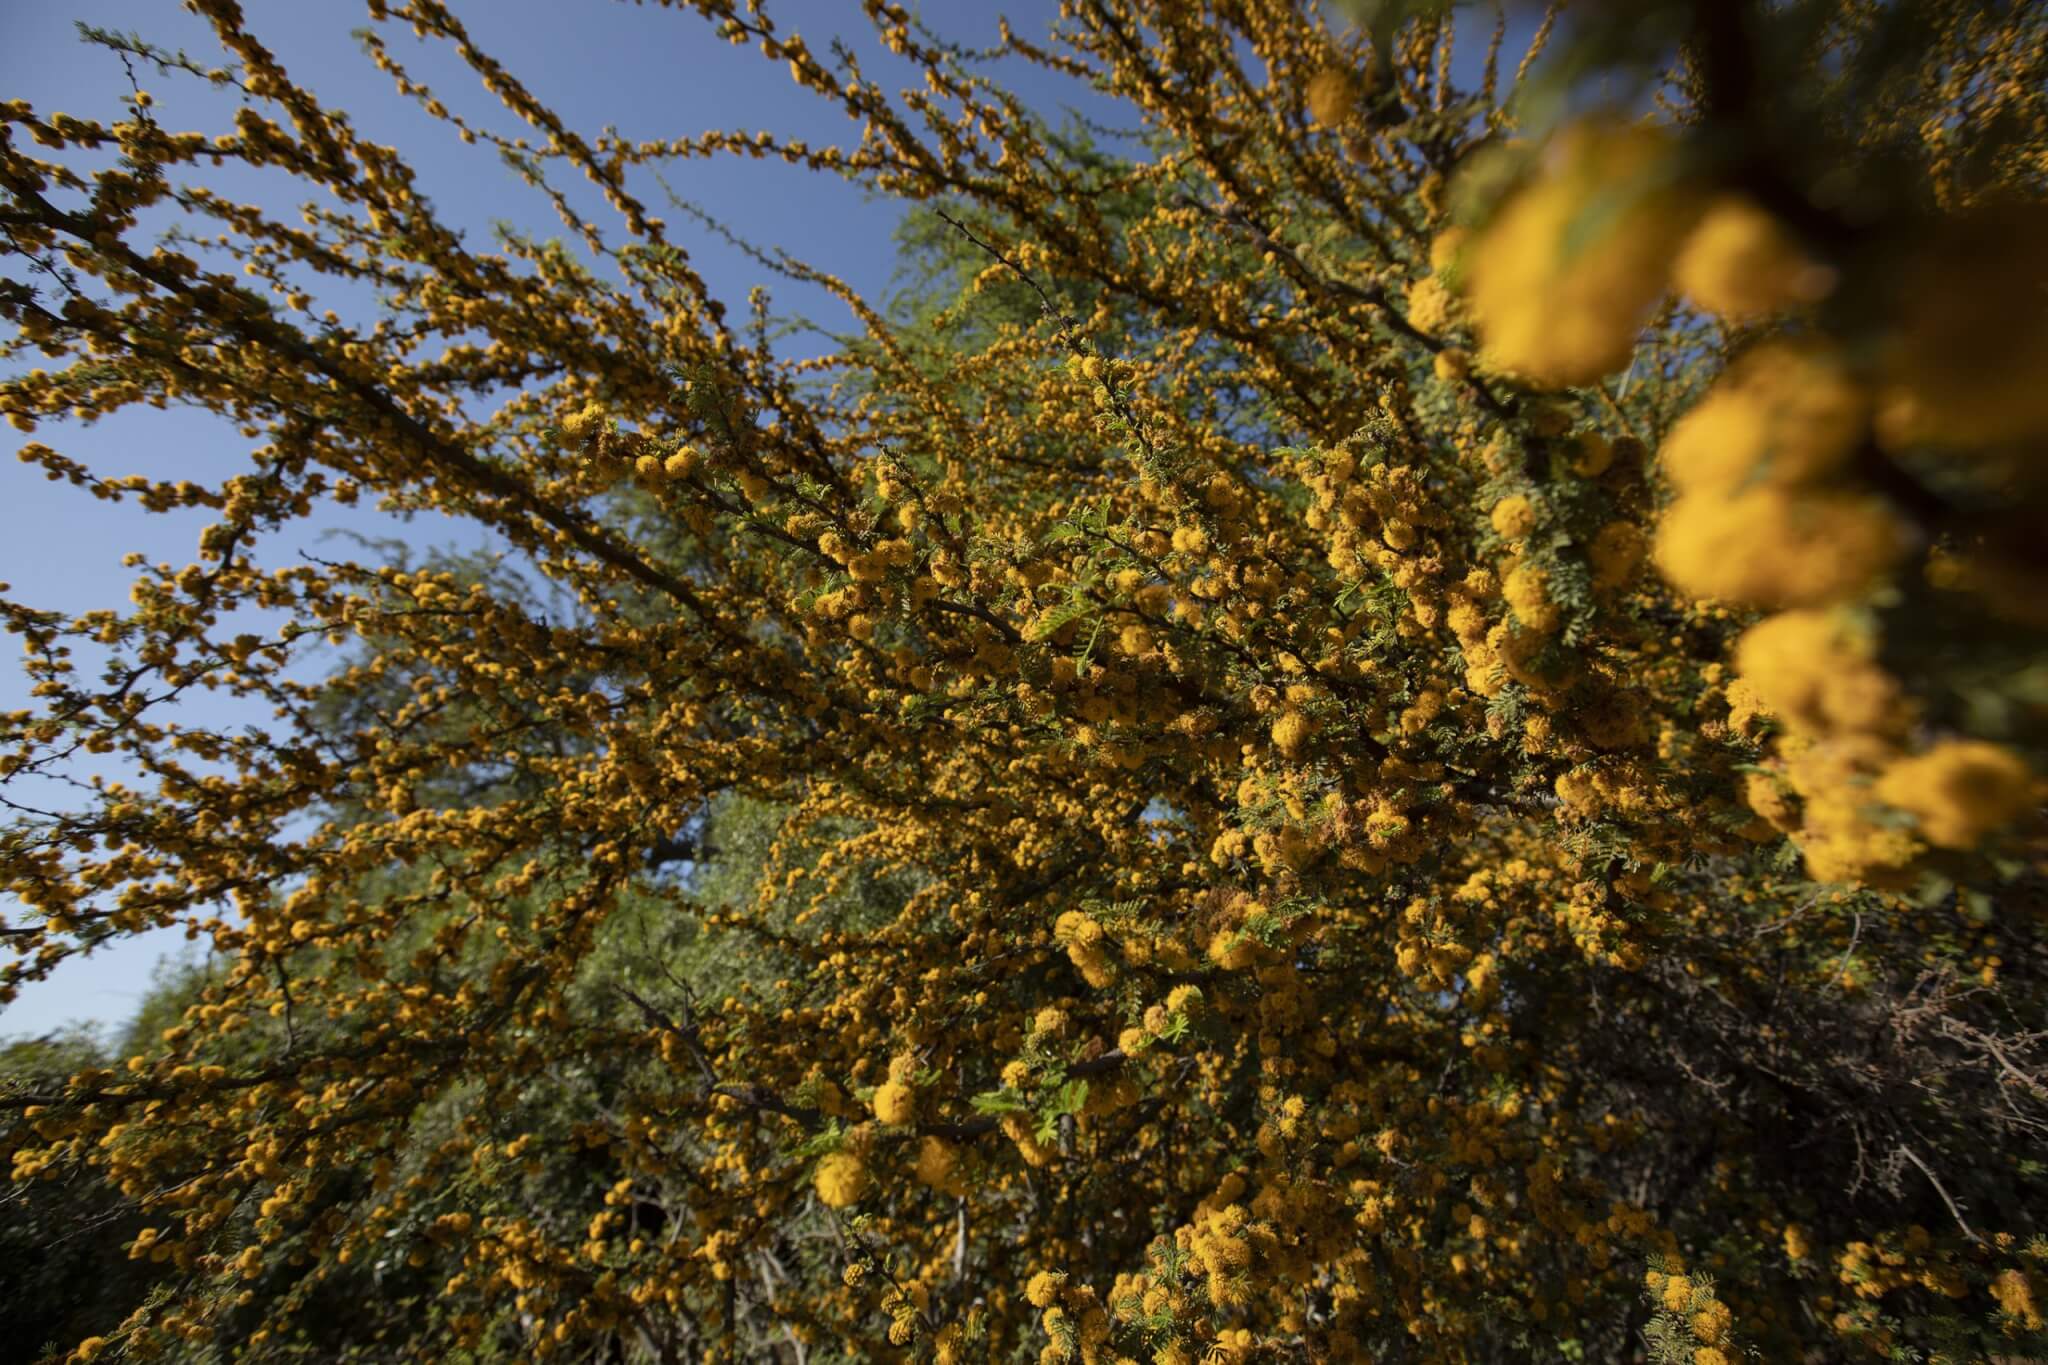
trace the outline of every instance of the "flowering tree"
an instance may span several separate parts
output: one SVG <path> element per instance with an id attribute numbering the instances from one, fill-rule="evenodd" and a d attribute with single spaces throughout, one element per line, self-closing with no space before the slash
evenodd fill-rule
<path id="1" fill-rule="evenodd" d="M 1593 5 L 1553 44 L 1436 4 L 1380 5 L 1349 28 L 1300 0 L 1067 0 L 1050 36 L 1003 31 L 1003 52 L 1124 101 L 1143 138 L 1121 148 L 1046 123 L 890 0 L 862 8 L 926 84 L 899 97 L 736 0 L 674 3 L 850 115 L 846 147 L 735 133 L 644 143 L 566 129 L 435 0 L 368 0 L 371 19 L 448 43 L 533 134 L 513 141 L 447 107 L 370 34 L 398 89 L 544 186 L 581 174 L 603 194 L 605 222 L 555 193 L 569 239 L 472 249 L 435 218 L 404 163 L 290 79 L 228 0 L 191 0 L 220 38 L 218 67 L 106 35 L 140 71 L 245 91 L 233 132 L 172 132 L 139 90 L 118 124 L 0 105 L 10 356 L 53 360 L 0 382 L 25 458 L 103 499 L 216 514 L 189 567 L 141 565 L 132 610 L 69 617 L 9 601 L 39 705 L 0 718 L 9 785 L 108 754 L 132 773 L 2 835 L 14 988 L 108 938 L 181 923 L 216 949 L 167 1022 L 102 1062 L 12 1065 L 3 1104 L 19 1211 L 83 1190 L 150 1272 L 56 1358 L 1359 1360 L 1973 1358 L 2044 1347 L 2048 965 L 2037 775 L 2045 753 L 2040 454 L 2048 428 L 2048 19 L 2037 5 Z M 765 324 L 736 328 L 635 186 L 658 160 L 774 155 L 906 200 L 914 296 L 887 310 L 801 263 L 763 261 L 842 297 L 862 331 L 820 360 L 778 354 Z M 213 484 L 101 472 L 66 454 L 60 421 L 176 402 L 228 415 L 255 441 L 250 472 Z M 265 536 L 360 498 L 473 521 L 505 556 L 258 567 Z M 207 192 L 195 177 L 226 161 L 283 172 L 329 197 L 292 222 Z M 173 705 L 195 687 L 245 699 L 255 726 L 194 729 Z M 375 292 L 385 317 L 356 327 L 322 306 L 326 280 Z M 220 234 L 147 240 L 142 213 L 171 205 Z M 327 640 L 352 647 L 328 677 L 294 667 Z"/>

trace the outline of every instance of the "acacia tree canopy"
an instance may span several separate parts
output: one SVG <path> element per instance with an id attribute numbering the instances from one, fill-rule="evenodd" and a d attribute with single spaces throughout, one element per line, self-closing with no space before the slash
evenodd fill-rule
<path id="1" fill-rule="evenodd" d="M 1343 17 L 1305 0 L 1067 0 L 1051 34 L 1003 31 L 1002 54 L 1121 101 L 1132 135 L 1050 124 L 892 0 L 861 10 L 925 84 L 891 96 L 843 49 L 817 53 L 752 0 L 664 4 L 849 116 L 843 146 L 732 132 L 641 143 L 566 128 L 436 0 L 369 0 L 368 50 L 401 92 L 553 194 L 567 237 L 472 246 L 436 217 L 399 152 L 367 141 L 283 70 L 231 0 L 190 0 L 220 41 L 209 61 L 102 34 L 148 82 L 210 81 L 243 92 L 232 131 L 175 132 L 140 90 L 115 124 L 0 103 L 5 411 L 47 474 L 142 512 L 211 511 L 191 565 L 140 565 L 131 609 L 69 616 L 6 600 L 38 704 L 0 719 L 0 784 L 118 762 L 69 811 L 21 813 L 0 835 L 9 946 L 0 999 L 108 938 L 183 924 L 213 951 L 116 1050 L 16 1049 L 0 1097 L 8 1247 L 86 1217 L 124 1269 L 45 1322 L 53 1359 L 1081 1360 L 1974 1359 L 2048 1349 L 2048 975 L 2038 774 L 2048 753 L 2041 450 L 2048 435 L 2048 7 L 1953 0 L 1647 3 L 1514 26 L 1416 0 Z M 764 305 L 738 327 L 639 192 L 662 161 L 770 155 L 905 201 L 910 292 L 891 307 L 797 261 L 759 259 L 842 299 L 856 327 L 817 358 L 780 351 Z M 64 451 L 65 422 L 177 403 L 227 416 L 254 442 L 248 471 L 213 484 L 96 469 Z M 503 553 L 265 564 L 268 537 L 358 500 L 463 518 Z M 397 25 L 449 46 L 530 131 L 504 138 L 407 74 L 384 36 Z M 203 188 L 224 163 L 291 177 L 312 202 L 288 220 Z M 251 725 L 194 727 L 176 705 L 197 687 L 241 700 Z M 334 290 L 375 296 L 374 324 L 328 309 Z"/>

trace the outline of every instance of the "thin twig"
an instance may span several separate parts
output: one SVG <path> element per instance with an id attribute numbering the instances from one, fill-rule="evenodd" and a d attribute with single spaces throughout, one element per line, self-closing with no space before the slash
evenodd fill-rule
<path id="1" fill-rule="evenodd" d="M 1072 322 L 1056 308 L 1050 296 L 1027 271 L 996 247 L 976 235 L 971 229 L 942 210 L 935 210 L 938 217 L 950 225 L 970 242 L 988 254 L 1023 280 L 1039 297 L 1046 313 L 1064 322 Z"/>
<path id="2" fill-rule="evenodd" d="M 1984 1240 L 1969 1227 L 1956 1203 L 1934 1172 L 1911 1147 L 1901 1145 L 1899 1151 L 1925 1174 L 1944 1202 L 1961 1231 L 1974 1243 L 1985 1245 Z"/>
<path id="3" fill-rule="evenodd" d="M 1831 978 L 1838 981 L 1852 959 L 1860 937 L 1862 922 L 1860 912 L 1855 913 L 1851 940 L 1841 959 L 1831 974 Z"/>

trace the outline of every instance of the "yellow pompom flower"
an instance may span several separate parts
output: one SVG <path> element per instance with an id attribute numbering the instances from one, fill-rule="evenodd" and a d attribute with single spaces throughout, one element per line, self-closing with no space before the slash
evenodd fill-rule
<path id="1" fill-rule="evenodd" d="M 1534 508 L 1528 496 L 1517 494 L 1501 499 L 1491 510 L 1489 520 L 1495 531 L 1505 539 L 1515 540 L 1525 537 L 1535 527 L 1536 517 Z"/>
<path id="2" fill-rule="evenodd" d="M 897 1125 L 909 1123 L 915 1118 L 916 1100 L 915 1093 L 910 1085 L 893 1080 L 877 1087 L 872 1098 L 872 1105 L 876 1118 L 884 1124 Z"/>
<path id="3" fill-rule="evenodd" d="M 1318 72 L 1308 83 L 1306 94 L 1309 111 L 1314 121 L 1323 128 L 1337 128 L 1349 119 L 1356 108 L 1360 97 L 1360 85 L 1353 73 L 1341 68 L 1327 68 Z"/>
<path id="4" fill-rule="evenodd" d="M 943 1192 L 956 1192 L 960 1187 L 958 1176 L 958 1155 L 953 1147 L 937 1136 L 927 1136 L 922 1140 L 914 1169 L 917 1179 L 926 1185 Z"/>
<path id="5" fill-rule="evenodd" d="M 1765 707 L 1796 729 L 1817 733 L 1844 731 L 1890 732 L 1900 729 L 1909 719 L 1896 682 L 1875 662 L 1876 640 L 1851 617 L 1826 611 L 1798 610 L 1775 615 L 1751 628 L 1740 639 L 1734 652 L 1738 670 Z"/>
<path id="6" fill-rule="evenodd" d="M 1407 290 L 1407 315 L 1409 323 L 1420 331 L 1433 336 L 1440 334 L 1450 325 L 1454 301 L 1449 291 L 1439 279 L 1429 276 L 1410 284 Z"/>
<path id="7" fill-rule="evenodd" d="M 1590 121 L 1566 130 L 1549 147 L 1535 179 L 1513 194 L 1469 251 L 1465 269 L 1468 299 L 1482 340 L 1482 363 L 1542 387 L 1589 383 L 1626 365 L 1640 327 L 1667 286 L 1672 256 L 1699 215 L 1694 195 L 1676 181 L 1668 139 L 1653 128 Z"/>
<path id="8" fill-rule="evenodd" d="M 1044 1309 L 1051 1307 L 1056 1301 L 1067 1277 L 1063 1272 L 1040 1271 L 1027 1282 L 1025 1293 L 1027 1301 L 1037 1308 Z"/>
<path id="9" fill-rule="evenodd" d="M 1587 558 L 1593 570 L 1593 582 L 1596 589 L 1608 590 L 1626 586 L 1635 576 L 1648 551 L 1647 539 L 1641 529 L 1631 521 L 1617 520 L 1600 527 L 1587 551 Z"/>
<path id="10" fill-rule="evenodd" d="M 1675 425 L 1658 454 L 1666 474 L 1682 492 L 1735 491 L 1754 482 L 1786 484 L 1814 481 L 1838 471 L 1848 460 L 1866 431 L 1870 405 L 1833 355 L 1812 346 L 1775 341 L 1749 351 L 1721 377 L 1707 395 Z"/>
<path id="11" fill-rule="evenodd" d="M 1869 495 L 1834 490 L 1791 490 L 1777 486 L 1757 486 L 1731 497 L 1709 492 L 1686 496 L 1669 508 L 1658 527 L 1653 556 L 1668 581 L 1697 598 L 1718 598 L 1766 607 L 1809 606 L 1844 600 L 1866 590 L 1894 563 L 1905 547 L 1901 526 L 1883 502 Z"/>
<path id="12" fill-rule="evenodd" d="M 1745 197 L 1730 194 L 1713 202 L 1684 244 L 1674 264 L 1674 281 L 1679 291 L 1704 310 L 1736 323 L 1752 320 L 1824 298 L 1834 285 L 1834 272 L 1809 258 L 1776 219 Z"/>
<path id="13" fill-rule="evenodd" d="M 1889 764 L 1876 783 L 1875 795 L 1885 803 L 1916 816 L 1920 834 L 1929 842 L 1947 849 L 1968 849 L 2021 814 L 2031 801 L 2032 776 L 2024 761 L 2003 747 L 1983 741 L 1949 740 L 1937 743 L 1925 753 Z"/>
<path id="14" fill-rule="evenodd" d="M 850 1152 L 839 1152 L 828 1155 L 820 1161 L 816 1173 L 815 1187 L 820 1200 L 829 1207 L 837 1209 L 848 1207 L 857 1202 L 866 1192 L 869 1176 L 868 1168 L 859 1156 Z"/>
<path id="15" fill-rule="evenodd" d="M 1515 568 L 1504 581 L 1502 594 L 1518 620 L 1526 629 L 1545 635 L 1556 629 L 1561 619 L 1561 612 L 1549 596 L 1549 574 L 1541 569 L 1525 564 Z"/>
<path id="16" fill-rule="evenodd" d="M 1273 722 L 1270 733 L 1273 744 L 1285 756 L 1291 758 L 1299 756 L 1305 748 L 1313 732 L 1312 724 L 1303 714 L 1291 708 L 1282 712 Z"/>

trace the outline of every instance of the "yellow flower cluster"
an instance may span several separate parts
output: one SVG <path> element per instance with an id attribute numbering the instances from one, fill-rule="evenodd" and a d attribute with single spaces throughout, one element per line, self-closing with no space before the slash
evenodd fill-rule
<path id="1" fill-rule="evenodd" d="M 1104 928 L 1099 921 L 1081 911 L 1065 911 L 1055 921 L 1055 939 L 1065 946 L 1069 957 L 1089 987 L 1103 989 L 1115 980 L 1115 966 L 1106 945 L 1108 941 Z"/>
<path id="2" fill-rule="evenodd" d="M 1899 885 L 1928 846 L 1960 851 L 1973 849 L 2021 815 L 2034 800 L 2034 779 L 2024 760 L 2001 746 L 1978 740 L 1941 739 L 1912 754 L 1906 738 L 1914 716 L 1899 685 L 1876 660 L 1877 641 L 1861 616 L 1842 611 L 1798 610 L 1768 618 L 1743 634 L 1734 654 L 1752 704 L 1780 719 L 1787 731 L 1777 744 L 1776 774 L 1753 773 L 1746 788 L 1749 805 L 1773 829 L 1793 833 L 1813 875 L 1820 879 Z"/>
<path id="3" fill-rule="evenodd" d="M 2020 1267 L 2009 1267 L 2001 1272 L 1993 1284 L 1992 1293 L 2001 1311 L 2010 1316 L 2017 1326 L 2029 1331 L 2040 1331 L 2045 1324 L 2040 1304 L 2041 1294 L 2036 1290 L 2034 1277 Z"/>
<path id="4" fill-rule="evenodd" d="M 816 1188 L 819 1199 L 830 1208 L 843 1209 L 857 1203 L 867 1191 L 869 1184 L 869 1172 L 866 1163 L 856 1152 L 844 1151 L 828 1155 L 819 1162 L 816 1173 Z"/>
<path id="5" fill-rule="evenodd" d="M 1726 1303 L 1717 1296 L 1711 1281 L 1697 1275 L 1688 1275 L 1675 1257 L 1659 1256 L 1645 1273 L 1644 1285 L 1654 1309 L 1679 1339 L 1689 1348 L 1691 1365 L 1729 1365 L 1741 1356 L 1734 1342 L 1733 1316 Z"/>
<path id="6" fill-rule="evenodd" d="M 1481 364 L 1545 387 L 1589 383 L 1626 365 L 1644 321 L 1669 281 L 1672 258 L 1699 215 L 1694 194 L 1673 175 L 1670 139 L 1651 127 L 1582 122 L 1568 128 L 1543 150 L 1532 182 L 1510 197 L 1470 247 L 1465 267 L 1468 299 L 1482 338 Z"/>
<path id="7" fill-rule="evenodd" d="M 1343 127 L 1354 111 L 1360 98 L 1360 81 L 1350 70 L 1340 67 L 1329 67 L 1320 71 L 1308 82 L 1305 94 L 1310 113 L 1317 124 L 1332 129 Z"/>
<path id="8" fill-rule="evenodd" d="M 1758 320 L 1826 297 L 1836 284 L 1836 273 L 1808 257 L 1775 218 L 1746 197 L 1730 194 L 1711 202 L 1673 263 L 1673 284 L 1698 307 L 1736 324 Z"/>
<path id="9" fill-rule="evenodd" d="M 1659 523 L 1655 551 L 1658 566 L 1672 583 L 1691 594 L 1768 607 L 1812 605 L 1844 600 L 1868 588 L 1904 552 L 1906 536 L 1890 510 L 1876 496 L 1834 481 L 1867 433 L 1869 403 L 1838 360 L 1811 345 L 1773 342 L 1746 353 L 1675 427 L 1660 452 L 1660 463 L 1680 494 Z"/>
<path id="10" fill-rule="evenodd" d="M 1508 197 L 1473 243 L 1463 265 L 1472 312 L 1482 337 L 1481 360 L 1490 367 L 1544 388 L 1590 383 L 1627 365 L 1650 311 L 1673 285 L 1701 308 L 1733 322 L 1756 321 L 1822 299 L 1836 286 L 1836 272 L 1806 256 L 1778 221 L 1741 194 L 1713 195 L 1695 181 L 1670 133 L 1656 126 L 1597 119 L 1570 124 L 1539 150 L 1529 182 Z"/>
<path id="11" fill-rule="evenodd" d="M 1092 1287 L 1072 1282 L 1064 1271 L 1039 1271 L 1026 1283 L 1024 1300 L 1041 1311 L 1039 1324 L 1047 1339 L 1039 1354 L 1040 1365 L 1059 1365 L 1063 1362 L 1077 1362 L 1081 1365 L 1098 1365 L 1111 1331 L 1111 1320 Z"/>

